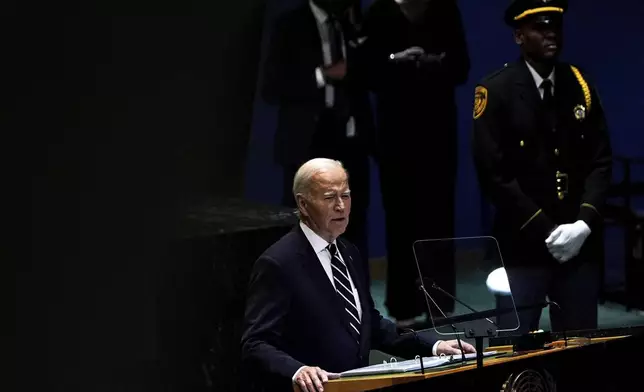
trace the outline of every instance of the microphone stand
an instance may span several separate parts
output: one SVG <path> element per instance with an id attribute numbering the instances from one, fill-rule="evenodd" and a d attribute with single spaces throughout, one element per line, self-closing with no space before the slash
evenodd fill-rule
<path id="1" fill-rule="evenodd" d="M 496 336 L 498 327 L 498 325 L 487 317 L 482 316 L 483 312 L 478 312 L 449 293 L 432 281 L 432 285 L 431 287 L 445 294 L 466 307 L 475 314 L 482 315 L 476 318 L 479 319 L 484 319 L 493 326 L 492 327 L 482 328 L 478 327 L 478 326 L 470 328 L 464 331 L 466 337 L 475 339 L 476 358 L 477 368 L 482 368 L 483 364 L 483 338 Z M 419 289 L 423 291 L 426 297 L 430 299 L 443 315 L 446 320 L 452 321 L 454 319 L 449 319 L 427 291 L 423 285 L 424 278 L 420 277 L 420 282 Z M 458 331 L 453 322 L 448 323 L 456 334 L 458 343 L 461 350 L 461 354 L 462 362 L 465 362 L 465 356 L 459 336 Z M 428 305 L 428 311 L 431 313 Z"/>
<path id="2" fill-rule="evenodd" d="M 446 320 L 450 319 L 447 316 L 433 298 L 426 290 L 422 283 L 419 288 L 424 294 L 428 299 L 430 299 Z M 454 324 L 450 324 L 455 333 L 456 337 L 461 353 L 461 361 L 464 365 L 465 361 L 465 354 L 459 334 Z M 428 310 L 431 318 L 431 311 L 428 306 Z M 477 357 L 478 355 L 478 347 L 477 349 Z"/>
<path id="3" fill-rule="evenodd" d="M 477 311 L 448 292 L 443 289 L 434 282 L 433 281 L 431 287 L 437 290 L 446 295 L 455 301 L 464 306 L 469 310 L 475 313 L 479 313 Z M 566 327 L 562 316 L 562 335 L 564 342 L 564 347 L 568 347 L 568 341 L 566 335 Z M 553 305 L 557 308 L 560 313 L 562 313 L 562 309 L 558 303 L 554 301 L 547 301 L 540 307 Z M 498 328 L 497 324 L 488 318 L 486 316 L 485 320 L 486 320 Z M 479 351 L 478 339 L 477 342 L 476 350 Z M 533 305 L 527 307 L 532 308 L 535 306 Z"/>
<path id="4" fill-rule="evenodd" d="M 417 333 L 414 329 L 408 328 L 401 328 L 402 330 L 410 332 L 414 335 L 415 342 L 418 347 L 420 347 L 420 340 Z M 421 373 L 424 374 L 425 374 L 425 370 L 423 362 L 423 356 L 419 354 L 421 369 Z"/>

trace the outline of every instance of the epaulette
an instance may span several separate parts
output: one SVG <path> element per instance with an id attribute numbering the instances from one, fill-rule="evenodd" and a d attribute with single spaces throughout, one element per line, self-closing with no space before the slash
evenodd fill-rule
<path id="1" fill-rule="evenodd" d="M 485 76 L 481 79 L 481 82 L 486 82 L 494 80 L 496 78 L 502 74 L 508 69 L 508 63 L 507 63 L 501 68 L 500 68 Z"/>

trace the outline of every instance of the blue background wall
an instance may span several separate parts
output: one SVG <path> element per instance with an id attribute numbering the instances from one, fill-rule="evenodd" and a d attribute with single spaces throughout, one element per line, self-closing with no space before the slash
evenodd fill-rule
<path id="1" fill-rule="evenodd" d="M 565 19 L 565 41 L 563 59 L 579 65 L 593 78 L 600 93 L 610 127 L 614 154 L 627 156 L 644 156 L 644 48 L 644 0 L 615 0 L 610 2 L 571 0 Z M 458 89 L 459 121 L 459 160 L 456 207 L 456 236 L 482 235 L 479 191 L 470 152 L 469 140 L 474 85 L 478 79 L 518 57 L 518 49 L 513 41 L 511 30 L 502 23 L 502 14 L 509 0 L 459 0 L 459 4 L 464 22 L 472 65 L 468 83 Z M 272 162 L 273 135 L 276 123 L 276 109 L 264 103 L 256 94 L 251 138 L 246 173 L 246 195 L 249 199 L 270 203 L 279 203 L 282 177 L 280 168 Z M 384 221 L 375 167 L 372 163 L 372 201 L 370 209 L 370 247 L 372 257 L 384 256 Z M 301 4 L 301 0 L 269 0 L 265 24 L 262 60 L 275 16 L 285 10 Z M 618 238 L 615 243 L 609 241 L 608 247 L 615 250 L 615 258 L 619 255 Z M 644 177 L 641 169 L 633 175 L 640 178 Z M 615 177 L 620 178 L 620 171 L 616 168 Z M 372 2 L 363 0 L 364 7 Z"/>

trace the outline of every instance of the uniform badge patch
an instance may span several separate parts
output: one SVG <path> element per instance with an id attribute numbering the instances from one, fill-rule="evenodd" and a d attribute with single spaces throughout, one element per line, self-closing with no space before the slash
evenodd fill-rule
<path id="1" fill-rule="evenodd" d="M 576 105 L 574 109 L 574 115 L 577 120 L 582 121 L 585 119 L 586 115 L 586 108 L 582 105 Z"/>
<path id="2" fill-rule="evenodd" d="M 488 96 L 488 92 L 486 88 L 482 86 L 477 86 L 475 90 L 473 118 L 477 119 L 484 113 L 487 103 Z"/>

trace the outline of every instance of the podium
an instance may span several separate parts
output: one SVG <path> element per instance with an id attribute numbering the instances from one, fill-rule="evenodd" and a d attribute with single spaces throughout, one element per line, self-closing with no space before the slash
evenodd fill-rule
<path id="1" fill-rule="evenodd" d="M 440 390 L 459 391 L 464 390 L 487 391 L 541 391 L 545 392 L 589 390 L 598 391 L 619 391 L 638 390 L 641 386 L 641 376 L 644 372 L 641 356 L 644 351 L 644 326 L 608 331 L 596 331 L 587 335 L 598 335 L 594 338 L 573 333 L 566 348 L 563 340 L 557 340 L 547 345 L 543 349 L 521 352 L 515 352 L 512 345 L 490 347 L 486 350 L 497 350 L 501 355 L 484 359 L 483 367 L 477 370 L 475 361 L 444 366 L 432 369 L 425 369 L 424 375 L 420 372 L 345 378 L 330 381 L 325 385 L 324 392 L 393 391 L 435 391 Z"/>

